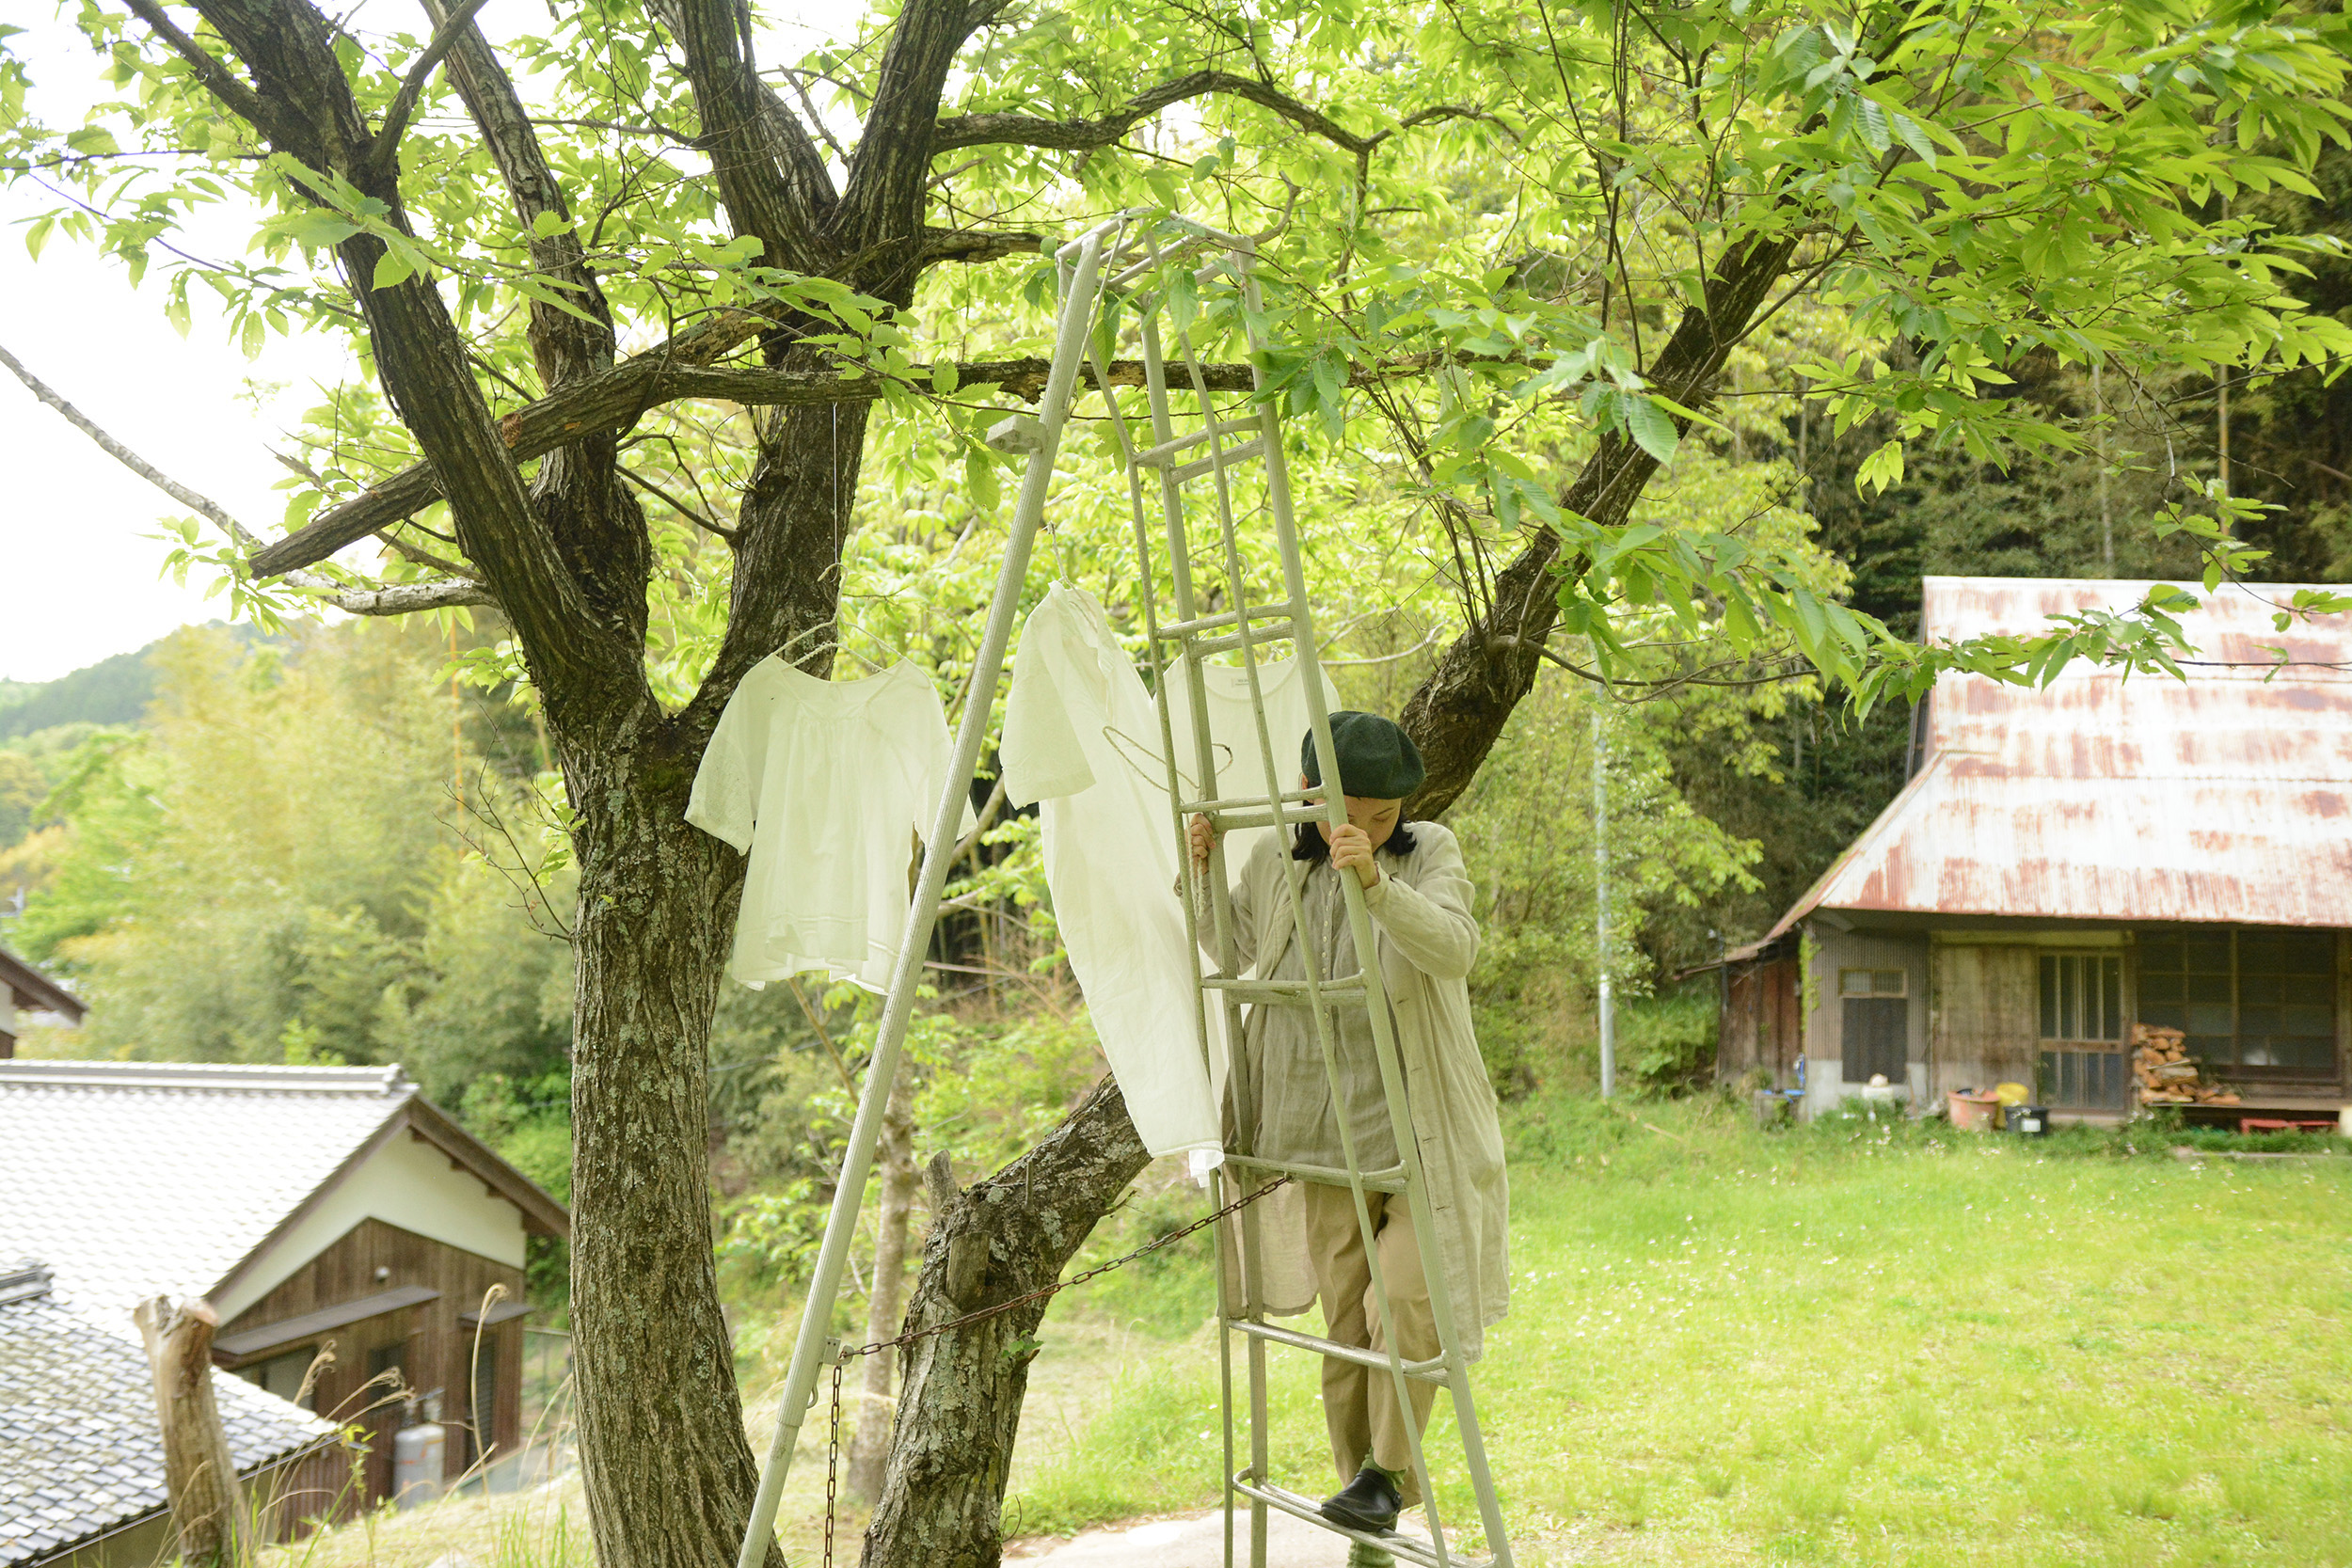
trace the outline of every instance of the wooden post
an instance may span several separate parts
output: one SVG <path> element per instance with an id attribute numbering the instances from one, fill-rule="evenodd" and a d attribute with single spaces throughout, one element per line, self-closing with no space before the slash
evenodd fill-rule
<path id="1" fill-rule="evenodd" d="M 211 1351 L 218 1315 L 203 1298 L 191 1298 L 175 1307 L 168 1297 L 155 1296 L 143 1302 L 133 1311 L 150 1359 L 164 1449 L 167 1497 L 183 1559 L 190 1564 L 217 1564 L 231 1568 L 248 1556 L 247 1526 L 234 1465 L 213 1390 Z"/>

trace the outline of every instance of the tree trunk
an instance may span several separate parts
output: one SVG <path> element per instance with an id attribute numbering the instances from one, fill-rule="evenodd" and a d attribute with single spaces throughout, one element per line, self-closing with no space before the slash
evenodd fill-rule
<path id="1" fill-rule="evenodd" d="M 882 1183 L 877 1239 L 865 1342 L 873 1344 L 896 1336 L 903 1296 L 903 1270 L 917 1174 L 914 1155 L 914 1119 L 909 1069 L 903 1068 L 893 1086 L 880 1132 L 878 1151 Z M 866 1357 L 848 1465 L 848 1487 L 852 1496 L 870 1504 L 880 1497 L 890 1433 L 890 1394 L 895 1356 L 879 1353 Z"/>
<path id="2" fill-rule="evenodd" d="M 218 1411 L 212 1382 L 211 1350 L 219 1317 L 205 1300 L 192 1298 L 175 1308 L 168 1297 L 155 1296 L 143 1302 L 133 1311 L 150 1360 L 164 1450 L 167 1497 L 181 1557 L 188 1563 L 233 1565 L 248 1557 L 248 1526 L 233 1461 Z"/>
<path id="3" fill-rule="evenodd" d="M 565 756 L 566 784 L 580 816 L 580 874 L 576 950 L 572 1282 L 582 1467 L 598 1561 L 612 1568 L 733 1562 L 757 1473 L 743 1428 L 729 1337 L 719 1307 L 708 1197 L 707 1038 L 739 896 L 743 863 L 732 849 L 682 820 L 693 765 L 644 738 L 635 746 Z"/>
<path id="4" fill-rule="evenodd" d="M 1039 1347 L 1034 1335 L 1048 1304 L 1041 1299 L 918 1341 L 904 1351 L 896 1437 L 864 1551 L 864 1568 L 995 1568 L 1001 1558 L 1001 1519 L 1007 1477 L 1030 1362 Z M 996 1175 L 962 1192 L 934 1218 L 908 1319 L 910 1329 L 935 1324 L 1052 1284 L 1101 1217 L 1149 1162 L 1114 1083 L 1106 1077 L 1053 1134 Z"/>

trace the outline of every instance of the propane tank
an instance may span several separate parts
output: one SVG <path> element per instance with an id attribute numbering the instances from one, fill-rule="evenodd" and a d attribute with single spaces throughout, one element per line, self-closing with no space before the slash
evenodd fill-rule
<path id="1" fill-rule="evenodd" d="M 439 1422 L 438 1399 L 433 1395 L 410 1404 L 410 1416 L 422 1418 L 398 1431 L 393 1437 L 392 1492 L 396 1507 L 405 1510 L 418 1507 L 439 1497 L 445 1465 L 446 1432 Z"/>

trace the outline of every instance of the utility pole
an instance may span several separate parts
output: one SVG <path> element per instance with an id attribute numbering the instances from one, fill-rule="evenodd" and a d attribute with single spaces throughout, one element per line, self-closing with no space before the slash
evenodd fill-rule
<path id="1" fill-rule="evenodd" d="M 2114 547 L 2109 496 L 2109 480 L 2102 374 L 2103 356 L 2092 363 L 2092 383 L 2095 426 L 2097 435 L 2096 452 L 2098 462 L 2097 493 L 2101 527 L 2102 555 L 2105 575 L 2112 579 L 2115 574 Z"/>
<path id="2" fill-rule="evenodd" d="M 1603 714 L 1597 708 L 1592 719 L 1592 766 L 1594 802 L 1594 851 L 1596 882 L 1597 995 L 1600 1094 L 1603 1099 L 1613 1098 L 1615 1071 L 1613 990 L 1611 978 L 1606 731 Z"/>

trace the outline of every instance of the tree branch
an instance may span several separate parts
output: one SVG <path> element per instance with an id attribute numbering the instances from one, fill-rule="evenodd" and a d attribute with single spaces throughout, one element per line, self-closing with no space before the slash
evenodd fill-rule
<path id="1" fill-rule="evenodd" d="M 919 270 L 923 213 L 944 85 L 959 51 L 990 8 L 985 0 L 906 0 L 900 8 L 876 76 L 875 95 L 866 115 L 842 197 L 841 237 L 852 250 L 887 243 L 898 252 L 883 263 L 884 276 L 866 286 L 868 292 L 901 305 L 909 299 Z"/>
<path id="2" fill-rule="evenodd" d="M 474 16 L 487 4 L 487 0 L 467 0 L 453 13 L 438 19 L 439 24 L 422 54 L 413 62 L 386 114 L 375 138 L 363 155 L 365 162 L 375 167 L 389 166 L 429 77 L 471 25 Z"/>
<path id="3" fill-rule="evenodd" d="M 1036 256 L 1045 237 L 1036 232 L 951 229 L 927 226 L 920 254 L 920 265 L 926 268 L 938 262 L 980 263 L 1016 255 Z"/>
<path id="4" fill-rule="evenodd" d="M 930 141 L 933 154 L 983 144 L 1009 144 L 1064 150 L 1083 150 L 1113 144 L 1140 121 L 1181 101 L 1210 94 L 1235 96 L 1259 104 L 1311 134 L 1330 141 L 1352 153 L 1366 153 L 1389 136 L 1389 131 L 1359 137 L 1319 112 L 1260 80 L 1227 72 L 1203 70 L 1149 88 L 1111 113 L 1093 119 L 1057 121 L 1013 114 L 977 114 L 939 119 Z M 1423 111 L 1406 124 L 1436 116 L 1438 111 Z"/>
<path id="5" fill-rule="evenodd" d="M 622 430 L 659 404 L 696 398 L 769 407 L 866 403 L 884 395 L 892 381 L 878 373 L 844 374 L 835 369 L 787 370 L 716 367 L 695 363 L 771 325 L 763 316 L 729 311 L 665 346 L 503 415 L 499 424 L 514 461 L 524 463 L 595 433 Z M 307 566 L 439 500 L 444 491 L 431 465 L 419 463 L 397 472 L 253 555 L 256 575 L 269 576 Z M 1050 363 L 1041 356 L 958 364 L 959 388 L 993 386 L 1004 395 L 1033 403 L 1042 396 Z M 1351 369 L 1349 385 L 1371 387 L 1447 365 L 1478 362 L 1467 355 L 1424 353 Z M 1220 361 L 1201 367 L 1210 391 L 1248 395 L 1256 388 L 1252 366 Z M 1112 360 L 1104 369 L 1109 387 L 1140 388 L 1146 383 L 1141 360 Z M 929 395 L 930 367 L 912 367 L 906 386 Z M 1098 388 L 1103 385 L 1089 365 L 1079 372 L 1084 385 Z"/>
<path id="6" fill-rule="evenodd" d="M 274 114 L 259 94 L 172 23 L 157 0 L 125 0 L 130 9 L 188 63 L 200 83 L 235 114 L 276 141 Z"/>
<path id="7" fill-rule="evenodd" d="M 40 402 L 56 410 L 101 449 L 141 478 L 223 530 L 249 557 L 261 547 L 261 541 L 223 507 L 162 472 L 98 425 L 33 373 L 5 347 L 0 347 L 0 360 Z M 319 595 L 350 614 L 392 615 L 454 605 L 494 605 L 494 599 L 480 584 L 461 578 L 358 591 L 306 571 L 285 574 L 288 585 Z"/>
<path id="8" fill-rule="evenodd" d="M 820 151 L 787 106 L 757 77 L 745 55 L 733 0 L 653 0 L 652 10 L 678 40 L 702 126 L 694 143 L 711 154 L 712 172 L 734 233 L 759 237 L 763 245 L 762 264 L 820 274 L 828 270 L 816 240 L 837 198 Z"/>

